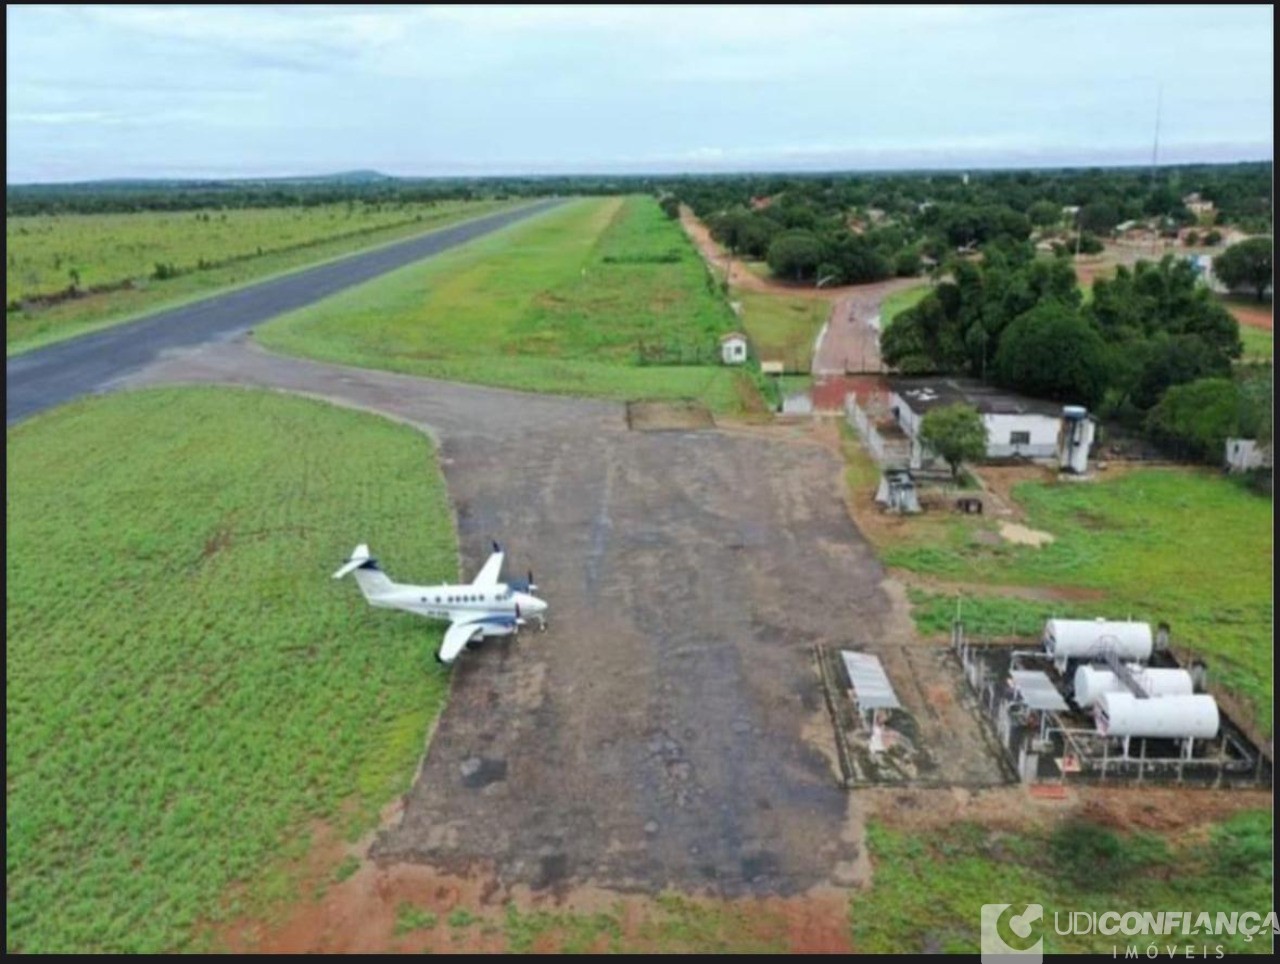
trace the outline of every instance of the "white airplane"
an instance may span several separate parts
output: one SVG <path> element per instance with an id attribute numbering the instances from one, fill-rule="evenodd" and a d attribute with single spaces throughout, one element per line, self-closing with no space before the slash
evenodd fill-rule
<path id="1" fill-rule="evenodd" d="M 352 555 L 332 576 L 336 580 L 353 573 L 367 601 L 375 607 L 399 609 L 431 618 L 447 620 L 451 622 L 436 657 L 442 664 L 452 663 L 465 646 L 486 637 L 513 635 L 526 623 L 525 615 L 533 617 L 543 631 L 546 627 L 545 614 L 547 603 L 531 594 L 536 588 L 531 570 L 526 581 L 498 582 L 505 555 L 498 543 L 493 542 L 493 552 L 471 584 L 424 586 L 393 583 L 380 568 L 365 544 L 357 546 Z"/>

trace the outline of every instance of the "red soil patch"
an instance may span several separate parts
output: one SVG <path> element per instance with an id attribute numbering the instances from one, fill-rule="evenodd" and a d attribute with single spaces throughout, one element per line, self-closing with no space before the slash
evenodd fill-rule
<path id="1" fill-rule="evenodd" d="M 297 884 L 297 899 L 258 918 L 243 918 L 220 928 L 212 935 L 215 949 L 238 953 L 383 953 L 388 952 L 509 953 L 508 903 L 524 914 L 540 911 L 565 916 L 568 924 L 552 924 L 532 938 L 533 952 L 558 953 L 576 939 L 576 949 L 603 952 L 610 950 L 611 935 L 603 929 L 582 948 L 581 924 L 595 915 L 607 914 L 620 925 L 619 946 L 628 951 L 709 950 L 696 946 L 682 947 L 683 938 L 661 930 L 670 915 L 650 896 L 617 893 L 587 883 L 546 895 L 500 884 L 490 867 L 480 863 L 446 868 L 404 863 L 381 866 L 362 859 L 358 870 L 344 881 L 334 881 L 335 868 L 353 857 L 361 860 L 372 838 L 353 845 L 342 842 L 327 826 L 316 826 L 310 854 L 290 871 Z M 720 923 L 720 941 L 756 942 L 798 953 L 847 953 L 851 951 L 847 911 L 848 891 L 824 886 L 799 897 L 728 900 L 687 896 L 686 900 Z M 383 820 L 398 819 L 399 805 L 391 806 Z"/>
<path id="2" fill-rule="evenodd" d="M 1243 325 L 1268 331 L 1273 331 L 1273 309 L 1265 305 L 1247 305 L 1236 302 L 1227 302 L 1226 307 L 1242 326 Z"/>
<path id="3" fill-rule="evenodd" d="M 1246 809 L 1271 809 L 1272 796 L 1268 790 L 1221 790 L 1148 787 L 1136 792 L 1130 787 L 1068 786 L 1064 797 L 1042 797 L 1023 785 L 976 790 L 960 788 L 926 789 L 875 789 L 862 792 L 877 820 L 897 830 L 940 830 L 961 821 L 973 822 L 995 829 L 1018 831 L 1051 827 L 1067 819 L 1078 818 L 1122 831 L 1144 830 L 1164 833 L 1193 832 Z"/>
<path id="4" fill-rule="evenodd" d="M 843 412 L 846 395 L 855 392 L 861 397 L 868 394 L 888 393 L 886 376 L 871 374 L 865 375 L 831 375 L 815 377 L 810 394 L 816 411 Z"/>

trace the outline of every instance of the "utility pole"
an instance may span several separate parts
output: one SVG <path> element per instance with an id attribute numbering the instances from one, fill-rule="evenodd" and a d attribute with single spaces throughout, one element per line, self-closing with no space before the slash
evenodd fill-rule
<path id="1" fill-rule="evenodd" d="M 1155 193 L 1158 158 L 1158 150 L 1162 102 L 1162 84 L 1158 86 L 1156 115 L 1153 145 L 1150 185 L 1153 197 Z M 1160 239 L 1160 231 L 1163 227 L 1163 215 L 1153 239 L 1153 258 L 1157 256 Z"/>

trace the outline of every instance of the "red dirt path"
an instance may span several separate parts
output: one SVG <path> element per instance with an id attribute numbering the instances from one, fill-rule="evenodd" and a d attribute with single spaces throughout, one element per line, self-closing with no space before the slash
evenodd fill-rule
<path id="1" fill-rule="evenodd" d="M 1271 307 L 1264 305 L 1247 305 L 1236 302 L 1230 302 L 1225 305 L 1241 325 L 1269 331 L 1273 331 L 1273 311 Z"/>

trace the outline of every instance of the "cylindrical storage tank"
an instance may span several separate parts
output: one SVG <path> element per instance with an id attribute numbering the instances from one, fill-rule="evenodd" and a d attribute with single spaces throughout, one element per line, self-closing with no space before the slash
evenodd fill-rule
<path id="1" fill-rule="evenodd" d="M 1194 692 L 1193 677 L 1187 670 L 1173 668 L 1151 668 L 1131 667 L 1134 678 L 1150 697 L 1162 698 L 1172 696 L 1190 695 Z M 1106 692 L 1129 692 L 1128 688 L 1111 670 L 1086 664 L 1078 667 L 1074 676 L 1074 698 L 1077 705 L 1082 708 L 1092 707 Z"/>
<path id="2" fill-rule="evenodd" d="M 1087 709 L 1096 704 L 1105 692 L 1126 692 L 1127 688 L 1110 670 L 1085 664 L 1078 667 L 1074 676 L 1074 700 L 1080 708 Z"/>
<path id="3" fill-rule="evenodd" d="M 1217 735 L 1219 728 L 1219 715 L 1215 698 L 1206 694 L 1196 694 L 1147 699 L 1140 699 L 1129 693 L 1113 693 L 1103 693 L 1096 706 L 1096 728 L 1101 735 L 1117 737 L 1150 737 L 1174 739 L 1195 738 L 1211 738 Z"/>
<path id="4" fill-rule="evenodd" d="M 1191 695 L 1195 692 L 1194 679 L 1189 671 L 1177 668 L 1153 668 L 1149 667 L 1134 673 L 1138 683 L 1149 696 L 1159 698 Z"/>
<path id="5" fill-rule="evenodd" d="M 1080 659 L 1097 658 L 1109 647 L 1120 660 L 1146 662 L 1153 652 L 1153 636 L 1150 624 L 1143 622 L 1051 619 L 1046 622 L 1043 639 L 1044 648 L 1049 655 L 1058 659 L 1076 658 Z"/>

